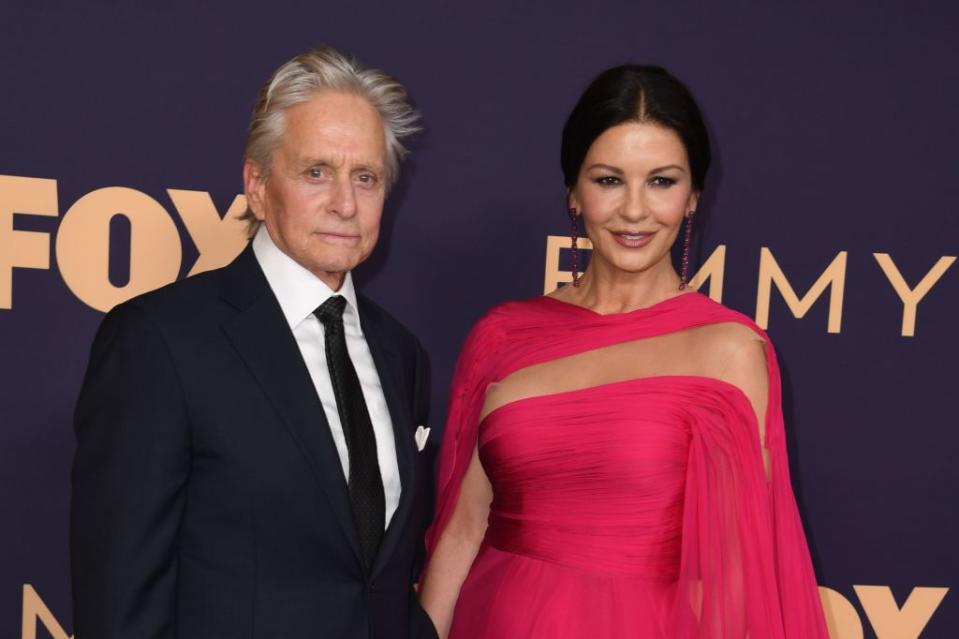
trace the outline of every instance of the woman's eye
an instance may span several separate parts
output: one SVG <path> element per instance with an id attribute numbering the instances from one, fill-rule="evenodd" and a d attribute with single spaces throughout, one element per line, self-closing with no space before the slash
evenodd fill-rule
<path id="1" fill-rule="evenodd" d="M 620 178 L 615 176 L 601 176 L 594 179 L 594 182 L 602 186 L 612 186 L 620 184 L 621 182 Z"/>
<path id="2" fill-rule="evenodd" d="M 651 179 L 650 182 L 653 186 L 666 187 L 671 186 L 676 183 L 676 180 L 672 178 L 661 176 L 656 176 Z"/>

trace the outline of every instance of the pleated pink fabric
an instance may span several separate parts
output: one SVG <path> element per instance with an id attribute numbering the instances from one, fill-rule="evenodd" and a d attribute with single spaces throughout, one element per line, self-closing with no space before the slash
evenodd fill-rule
<path id="1" fill-rule="evenodd" d="M 472 330 L 456 367 L 438 474 L 437 516 L 426 541 L 431 554 L 456 504 L 462 479 L 476 445 L 494 492 L 486 538 L 459 595 L 450 636 L 456 639 L 627 637 L 683 639 L 824 639 L 828 637 L 806 542 L 791 488 L 785 447 L 778 364 L 767 336 L 752 321 L 695 292 L 629 313 L 603 315 L 547 297 L 503 304 L 490 311 Z M 514 401 L 495 409 L 479 422 L 487 386 L 525 367 L 611 345 L 725 321 L 745 324 L 766 340 L 770 381 L 764 443 L 771 457 L 771 479 L 764 472 L 755 413 L 746 396 L 737 387 L 709 377 L 678 376 L 647 377 Z"/>

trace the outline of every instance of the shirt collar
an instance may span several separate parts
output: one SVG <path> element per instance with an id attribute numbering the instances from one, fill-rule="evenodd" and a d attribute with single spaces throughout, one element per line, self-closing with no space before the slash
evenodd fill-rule
<path id="1" fill-rule="evenodd" d="M 310 316 L 324 302 L 333 295 L 341 295 L 346 299 L 347 305 L 344 314 L 344 323 L 353 323 L 362 332 L 359 320 L 357 297 L 350 272 L 346 273 L 343 283 L 338 291 L 334 291 L 321 280 L 282 251 L 273 241 L 265 225 L 261 225 L 252 241 L 253 252 L 278 302 L 290 328 L 294 329 Z"/>

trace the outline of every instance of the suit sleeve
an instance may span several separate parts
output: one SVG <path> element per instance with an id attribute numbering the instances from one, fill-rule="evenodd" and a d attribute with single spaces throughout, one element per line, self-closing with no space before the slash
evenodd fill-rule
<path id="1" fill-rule="evenodd" d="M 423 426 L 429 426 L 430 400 L 430 375 L 429 362 L 426 353 L 418 339 L 414 338 L 414 349 L 413 392 L 412 403 L 413 409 L 414 427 Z M 430 444 L 428 440 L 426 449 L 419 454 L 423 456 L 419 464 L 420 474 L 425 476 L 419 480 L 418 490 L 423 491 L 423 498 L 426 503 L 424 514 L 425 520 L 417 523 L 421 530 L 417 533 L 421 541 L 418 545 L 412 575 L 412 580 L 416 581 L 425 558 L 425 531 L 430 522 L 433 511 L 433 467 Z"/>
<path id="2" fill-rule="evenodd" d="M 424 349 L 418 339 L 414 338 L 415 346 L 414 395 L 413 400 L 415 425 L 429 425 L 429 420 L 431 387 L 430 386 L 430 371 L 428 358 Z"/>
<path id="3" fill-rule="evenodd" d="M 75 414 L 77 446 L 72 472 L 70 547 L 76 639 L 156 639 L 174 637 L 175 588 L 177 573 L 177 536 L 184 509 L 186 484 L 190 465 L 189 429 L 184 394 L 168 347 L 159 331 L 142 310 L 125 304 L 108 314 L 97 333 Z"/>
<path id="4" fill-rule="evenodd" d="M 413 395 L 412 400 L 414 424 L 428 426 L 430 407 L 430 370 L 428 357 L 419 340 L 414 337 Z M 428 456 L 420 465 L 421 472 L 428 474 L 424 481 L 422 479 L 419 487 L 424 493 L 423 497 L 427 503 L 425 510 L 426 518 L 419 523 L 418 542 L 410 581 L 416 581 L 422 569 L 425 553 L 424 534 L 433 510 L 432 471 L 433 463 Z M 430 619 L 420 605 L 417 593 L 411 590 L 410 595 L 410 630 L 409 635 L 411 639 L 437 639 L 438 635 Z M 420 454 L 430 455 L 430 447 Z"/>

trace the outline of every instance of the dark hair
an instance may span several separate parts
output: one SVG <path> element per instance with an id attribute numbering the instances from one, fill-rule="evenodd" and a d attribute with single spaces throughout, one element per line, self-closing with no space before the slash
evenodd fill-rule
<path id="1" fill-rule="evenodd" d="M 693 188 L 702 191 L 711 156 L 707 130 L 698 106 L 686 87 L 662 67 L 627 64 L 603 71 L 592 82 L 580 98 L 562 130 L 561 163 L 566 187 L 572 187 L 577 180 L 581 166 L 590 147 L 597 138 L 608 129 L 626 122 L 643 122 L 654 123 L 674 130 L 683 142 L 689 161 Z"/>

